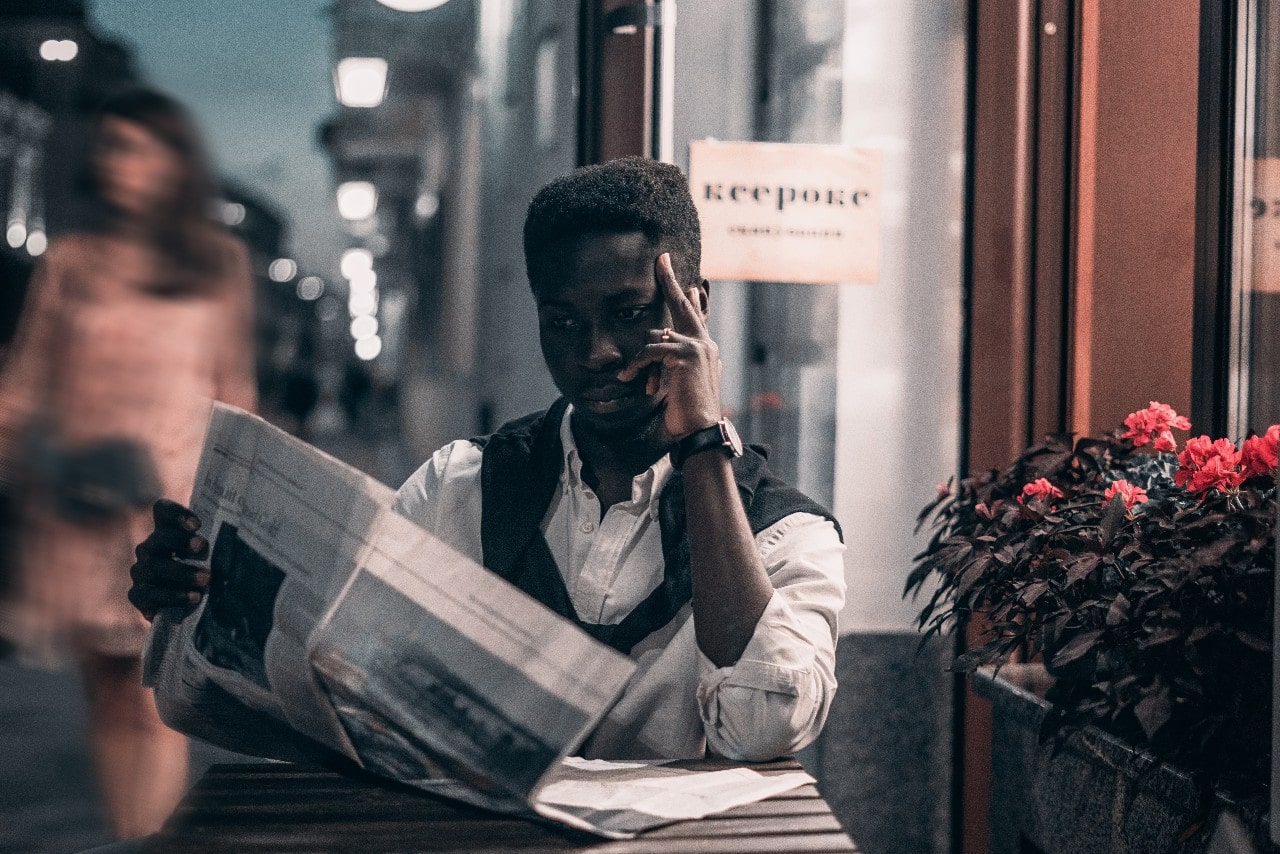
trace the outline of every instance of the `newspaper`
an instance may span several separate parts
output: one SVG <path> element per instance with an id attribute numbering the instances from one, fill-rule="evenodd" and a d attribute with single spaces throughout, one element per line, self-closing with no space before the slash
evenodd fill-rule
<path id="1" fill-rule="evenodd" d="M 210 541 L 210 592 L 190 615 L 168 610 L 156 616 L 144 655 L 144 680 L 156 688 L 158 707 L 170 726 L 237 751 L 291 760 L 337 760 L 435 793 L 493 809 L 549 819 L 616 839 L 694 814 L 652 797 L 655 781 L 663 788 L 695 773 L 636 763 L 585 764 L 569 757 L 624 691 L 635 664 L 395 512 L 393 490 L 248 413 L 215 403 L 190 503 Z M 744 775 L 689 785 L 686 800 L 710 812 L 773 795 L 780 780 L 743 769 Z M 782 790 L 813 780 L 799 773 Z"/>

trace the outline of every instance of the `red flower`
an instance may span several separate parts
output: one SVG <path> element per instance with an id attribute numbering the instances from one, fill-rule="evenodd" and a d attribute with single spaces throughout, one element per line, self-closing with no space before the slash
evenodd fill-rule
<path id="1" fill-rule="evenodd" d="M 1028 499 L 1043 501 L 1048 501 L 1055 498 L 1062 498 L 1064 494 L 1047 479 L 1043 477 L 1025 485 L 1021 493 L 1017 498 L 1018 503 L 1024 503 Z"/>
<path id="2" fill-rule="evenodd" d="M 1240 469 L 1241 453 L 1229 439 L 1212 440 L 1208 435 L 1187 440 L 1186 448 L 1177 456 L 1180 466 L 1174 477 L 1175 483 L 1195 493 L 1206 492 L 1211 489 L 1227 490 L 1238 488 L 1244 481 L 1245 475 Z"/>
<path id="3" fill-rule="evenodd" d="M 1273 425 L 1261 436 L 1253 436 L 1246 439 L 1243 444 L 1241 458 L 1242 466 L 1246 477 L 1250 477 L 1275 473 L 1280 464 L 1278 449 L 1280 445 L 1280 425 Z"/>
<path id="4" fill-rule="evenodd" d="M 1104 504 L 1109 504 L 1116 494 L 1122 495 L 1126 509 L 1131 509 L 1136 504 L 1148 502 L 1148 495 L 1145 489 L 1131 484 L 1127 480 L 1121 479 L 1112 483 L 1104 492 Z"/>
<path id="5" fill-rule="evenodd" d="M 1191 424 L 1187 418 L 1179 415 L 1169 405 L 1150 400 L 1148 408 L 1134 412 L 1127 416 L 1124 421 L 1125 426 L 1129 428 L 1122 438 L 1132 439 L 1135 447 L 1144 446 L 1156 438 L 1156 450 L 1171 451 L 1175 449 L 1171 429 L 1190 430 Z"/>

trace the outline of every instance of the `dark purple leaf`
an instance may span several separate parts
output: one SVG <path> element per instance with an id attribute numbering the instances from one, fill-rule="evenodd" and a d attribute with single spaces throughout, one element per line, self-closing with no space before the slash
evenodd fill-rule
<path id="1" fill-rule="evenodd" d="M 1145 647 L 1152 647 L 1164 644 L 1181 638 L 1181 632 L 1175 629 L 1166 628 L 1157 631 L 1148 637 L 1143 645 Z"/>
<path id="2" fill-rule="evenodd" d="M 1075 637 L 1053 656 L 1052 663 L 1054 667 L 1062 667 L 1079 659 L 1092 650 L 1098 643 L 1102 635 L 1102 631 L 1097 630 L 1083 633 Z"/>
<path id="3" fill-rule="evenodd" d="M 1068 585 L 1073 584 L 1089 576 L 1100 563 L 1101 557 L 1094 553 L 1088 553 L 1076 558 L 1068 564 L 1066 577 Z"/>
<path id="4" fill-rule="evenodd" d="M 1025 605 L 1032 606 L 1045 593 L 1049 585 L 1047 581 L 1043 580 L 1039 580 L 1031 583 L 1024 587 L 1019 598 Z"/>
<path id="5" fill-rule="evenodd" d="M 1259 637 L 1247 631 L 1239 631 L 1234 634 L 1240 642 L 1251 649 L 1261 652 L 1267 652 L 1271 651 L 1271 644 Z"/>
<path id="6" fill-rule="evenodd" d="M 1107 505 L 1099 526 L 1099 535 L 1101 544 L 1105 548 L 1112 542 L 1126 517 L 1127 511 L 1123 497 L 1117 493 Z"/>
<path id="7" fill-rule="evenodd" d="M 1130 602 L 1122 593 L 1116 595 L 1109 607 L 1106 618 L 1106 623 L 1110 628 L 1121 624 L 1129 618 L 1130 610 Z"/>
<path id="8" fill-rule="evenodd" d="M 1192 630 L 1187 639 L 1187 644 L 1195 644 L 1212 634 L 1215 630 L 1210 627 L 1201 626 Z"/>
<path id="9" fill-rule="evenodd" d="M 1171 717 L 1171 707 L 1167 688 L 1161 686 L 1146 696 L 1135 705 L 1134 713 L 1149 742 Z"/>
<path id="10" fill-rule="evenodd" d="M 956 596 L 962 598 L 966 596 L 975 582 L 979 580 L 991 565 L 991 556 L 983 555 L 974 560 L 961 574 L 956 583 Z"/>

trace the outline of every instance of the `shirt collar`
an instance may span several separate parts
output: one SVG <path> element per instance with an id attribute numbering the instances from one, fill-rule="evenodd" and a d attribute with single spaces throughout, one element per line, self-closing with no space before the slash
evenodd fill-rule
<path id="1" fill-rule="evenodd" d="M 636 507 L 645 506 L 652 520 L 658 519 L 661 494 L 674 471 L 669 454 L 665 454 L 648 468 L 633 478 L 630 504 Z M 560 428 L 560 435 L 564 460 L 560 483 L 563 491 L 586 487 L 582 480 L 582 461 L 575 442 L 570 424 L 573 407 L 571 403 L 566 409 Z"/>

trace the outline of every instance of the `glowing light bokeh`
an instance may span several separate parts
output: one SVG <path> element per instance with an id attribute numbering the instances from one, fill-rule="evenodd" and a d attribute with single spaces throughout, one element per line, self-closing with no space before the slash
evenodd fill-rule
<path id="1" fill-rule="evenodd" d="M 29 254 L 34 257 L 42 255 L 47 248 L 48 242 L 46 234 L 41 230 L 36 229 L 29 233 L 25 242 L 26 249 Z"/>
<path id="2" fill-rule="evenodd" d="M 349 57 L 339 60 L 334 75 L 336 95 L 340 103 L 347 107 L 360 108 L 370 108 L 378 106 L 385 98 L 388 65 L 387 60 L 380 57 Z"/>
<path id="3" fill-rule="evenodd" d="M 68 39 L 55 40 L 51 39 L 42 42 L 39 49 L 39 56 L 46 61 L 72 61 L 78 54 L 78 44 L 74 40 Z"/>
<path id="4" fill-rule="evenodd" d="M 362 315 L 357 317 L 352 321 L 350 329 L 351 335 L 357 341 L 375 336 L 378 332 L 378 323 L 377 319 L 369 315 Z"/>
<path id="5" fill-rule="evenodd" d="M 365 338 L 356 341 L 354 347 L 356 355 L 361 359 L 367 361 L 371 360 L 377 357 L 382 349 L 382 340 L 376 335 Z"/>
<path id="6" fill-rule="evenodd" d="M 428 11 L 444 5 L 449 0 L 378 0 L 378 2 L 387 7 L 397 11 L 408 12 L 415 12 Z"/>
<path id="7" fill-rule="evenodd" d="M 377 280 L 377 275 L 375 271 L 371 270 L 360 270 L 350 277 L 349 282 L 349 289 L 351 293 L 370 293 L 376 288 Z"/>
<path id="8" fill-rule="evenodd" d="M 221 218 L 224 223 L 229 226 L 235 226 L 240 224 L 244 221 L 246 214 L 246 210 L 243 204 L 231 202 L 224 202 L 221 209 Z"/>
<path id="9" fill-rule="evenodd" d="M 349 312 L 353 318 L 365 315 L 376 315 L 378 306 L 376 296 L 371 292 L 354 292 L 349 296 L 348 305 Z"/>
<path id="10" fill-rule="evenodd" d="M 277 258 L 268 266 L 268 276 L 272 281 L 281 283 L 291 281 L 297 273 L 298 269 L 295 261 L 288 258 Z"/>
<path id="11" fill-rule="evenodd" d="M 319 277 L 313 276 L 306 276 L 299 280 L 296 286 L 296 292 L 299 299 L 306 301 L 314 301 L 320 298 L 324 292 L 324 282 Z"/>
<path id="12" fill-rule="evenodd" d="M 339 268 L 344 278 L 353 279 L 359 272 L 372 270 L 373 256 L 371 251 L 364 248 L 357 247 L 345 250 L 340 257 Z"/>
<path id="13" fill-rule="evenodd" d="M 373 184 L 367 181 L 350 181 L 340 184 L 337 190 L 337 205 L 339 213 L 344 219 L 352 221 L 365 220 L 372 216 L 377 209 L 377 191 Z"/>

